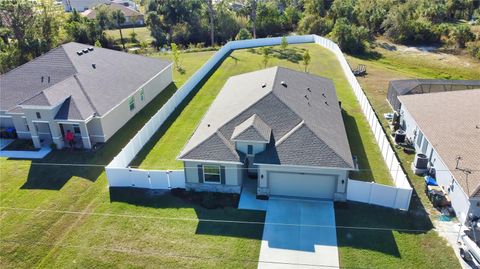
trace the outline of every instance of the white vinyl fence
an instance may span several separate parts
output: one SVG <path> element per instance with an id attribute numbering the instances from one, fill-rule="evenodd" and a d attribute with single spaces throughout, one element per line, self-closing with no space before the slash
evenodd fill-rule
<path id="1" fill-rule="evenodd" d="M 115 187 L 133 187 L 157 189 L 180 188 L 185 187 L 184 171 L 148 170 L 128 168 L 129 164 L 160 127 L 181 103 L 210 72 L 218 65 L 234 50 L 257 47 L 277 45 L 281 43 L 281 37 L 254 39 L 229 42 L 219 50 L 179 89 L 130 141 L 112 161 L 106 167 L 107 178 L 110 186 Z M 316 35 L 306 35 L 302 36 L 287 36 L 288 44 L 315 43 L 329 50 L 335 54 L 342 67 L 345 75 L 358 100 L 374 134 L 383 156 L 395 183 L 395 188 L 375 183 L 363 182 L 349 179 L 348 196 L 349 200 L 375 204 L 399 209 L 408 210 L 412 189 L 386 136 L 368 100 L 350 68 L 339 47 L 332 41 Z M 387 193 L 389 199 L 384 199 Z"/>

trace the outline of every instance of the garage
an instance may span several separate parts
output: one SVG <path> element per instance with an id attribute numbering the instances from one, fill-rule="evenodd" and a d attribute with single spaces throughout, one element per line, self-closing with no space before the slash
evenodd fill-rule
<path id="1" fill-rule="evenodd" d="M 326 199 L 333 199 L 337 184 L 337 176 L 332 175 L 305 173 L 277 172 L 270 171 L 267 175 L 269 189 L 271 195 L 295 196 Z"/>

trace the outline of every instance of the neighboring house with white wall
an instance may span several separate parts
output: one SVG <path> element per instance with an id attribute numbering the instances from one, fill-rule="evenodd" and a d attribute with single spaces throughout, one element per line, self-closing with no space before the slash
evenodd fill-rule
<path id="1" fill-rule="evenodd" d="M 398 96 L 401 105 L 400 112 L 401 127 L 405 129 L 407 136 L 413 143 L 417 153 L 423 153 L 429 158 L 430 166 L 435 169 L 435 176 L 438 184 L 443 187 L 449 196 L 457 216 L 466 217 L 470 212 L 480 217 L 480 89 L 472 89 L 473 90 L 454 91 Z"/>
<path id="2" fill-rule="evenodd" d="M 38 148 L 54 142 L 58 148 L 63 148 L 65 133 L 69 130 L 74 133 L 77 146 L 89 149 L 96 143 L 105 142 L 111 137 L 128 121 L 172 82 L 172 65 L 170 61 L 151 58 L 72 42 L 60 46 L 41 56 L 0 76 L 0 124 L 2 128 L 14 127 L 20 139 L 32 139 L 34 146 Z"/>
<path id="3" fill-rule="evenodd" d="M 184 162 L 186 188 L 201 191 L 229 192 L 240 193 L 244 180 L 256 180 L 258 195 L 273 195 L 296 196 L 345 201 L 349 171 L 354 170 L 354 164 L 347 138 L 340 107 L 333 83 L 330 79 L 279 67 L 274 67 L 258 71 L 230 77 L 212 104 L 194 133 L 181 152 L 178 159 Z"/>
<path id="4" fill-rule="evenodd" d="M 130 0 L 62 0 L 62 3 L 66 12 L 71 12 L 74 10 L 81 12 L 92 8 L 98 5 L 105 4 L 113 3 L 120 4 L 124 6 L 134 10 L 138 10 L 137 6 L 135 2 Z"/>

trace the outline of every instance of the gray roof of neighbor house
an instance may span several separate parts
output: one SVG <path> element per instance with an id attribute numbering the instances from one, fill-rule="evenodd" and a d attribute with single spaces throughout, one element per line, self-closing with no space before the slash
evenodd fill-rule
<path id="1" fill-rule="evenodd" d="M 405 80 L 394 80 L 390 81 L 387 94 L 387 99 L 391 105 L 393 109 L 398 110 L 400 109 L 400 103 L 397 97 L 402 95 L 413 94 L 418 94 L 438 92 L 445 91 L 452 91 L 470 89 L 474 89 L 480 87 L 480 80 L 456 80 L 434 79 L 407 79 Z"/>
<path id="2" fill-rule="evenodd" d="M 455 91 L 412 95 L 398 96 L 402 106 L 411 115 L 426 138 L 434 148 L 441 158 L 468 196 L 473 196 L 480 197 L 480 118 L 480 89 L 475 89 L 471 90 Z M 472 170 L 467 179 L 466 174 L 456 168 L 456 164 L 458 155 L 462 158 L 459 163 L 460 168 Z"/>
<path id="3" fill-rule="evenodd" d="M 243 162 L 245 155 L 235 149 L 235 140 L 247 131 L 252 130 L 245 138 L 254 140 L 263 139 L 268 143 L 265 151 L 256 155 L 254 162 L 266 164 L 296 165 L 353 169 L 353 162 L 341 113 L 333 82 L 329 79 L 280 67 L 274 67 L 258 71 L 230 77 L 208 110 L 192 136 L 181 152 L 178 158 L 185 160 L 197 160 Z"/>
<path id="4" fill-rule="evenodd" d="M 120 10 L 123 14 L 126 17 L 138 16 L 138 19 L 143 19 L 143 14 L 137 11 L 130 7 L 126 6 L 122 4 L 116 3 L 110 2 L 112 3 L 106 3 L 102 5 L 106 6 L 108 9 L 113 10 Z M 82 11 L 82 15 L 90 19 L 95 19 L 96 17 L 96 7 L 87 10 L 83 12 Z"/>
<path id="5" fill-rule="evenodd" d="M 65 119 L 85 119 L 95 114 L 102 116 L 124 100 L 144 84 L 171 64 L 169 61 L 145 57 L 97 47 L 92 50 L 88 50 L 89 45 L 71 42 L 60 46 L 41 56 L 0 76 L 0 110 L 18 112 L 17 105 L 54 106 L 63 104 L 58 117 Z M 77 52 L 83 50 L 88 51 L 79 56 Z M 63 103 L 68 100 L 68 104 Z"/>

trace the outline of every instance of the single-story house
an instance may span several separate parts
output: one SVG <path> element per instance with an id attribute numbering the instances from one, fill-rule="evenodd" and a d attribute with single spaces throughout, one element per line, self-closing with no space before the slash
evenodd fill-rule
<path id="1" fill-rule="evenodd" d="M 400 110 L 400 102 L 397 97 L 404 95 L 418 94 L 461 90 L 480 88 L 480 80 L 454 80 L 432 79 L 408 79 L 406 80 L 396 80 L 390 81 L 387 94 L 387 99 L 393 110 L 398 111 Z"/>
<path id="2" fill-rule="evenodd" d="M 399 100 L 401 104 L 400 116 L 401 126 L 406 131 L 406 135 L 413 143 L 417 153 L 423 153 L 428 157 L 429 165 L 433 169 L 437 183 L 448 193 L 457 216 L 466 217 L 470 212 L 480 217 L 480 88 L 471 90 L 440 92 L 435 93 L 399 96 Z"/>
<path id="3" fill-rule="evenodd" d="M 58 148 L 63 148 L 65 134 L 69 130 L 74 133 L 77 146 L 89 149 L 96 143 L 105 142 L 113 135 L 128 121 L 172 82 L 172 65 L 170 61 L 152 58 L 71 42 L 60 46 L 43 55 L 0 76 L 0 124 L 2 128 L 14 128 L 20 139 L 32 139 L 36 148 L 55 143 Z"/>
<path id="4" fill-rule="evenodd" d="M 145 21 L 144 20 L 144 15 L 141 13 L 137 11 L 122 4 L 118 4 L 111 2 L 113 3 L 108 3 L 104 4 L 108 9 L 112 11 L 116 10 L 120 10 L 124 16 L 125 18 L 125 22 L 121 24 L 122 28 L 124 26 L 133 26 L 131 25 L 139 26 L 144 25 Z M 97 13 L 96 8 L 99 6 L 88 9 L 82 12 L 81 15 L 86 17 L 89 19 L 96 19 Z"/>
<path id="5" fill-rule="evenodd" d="M 71 12 L 74 10 L 81 12 L 92 8 L 95 6 L 103 4 L 114 3 L 123 5 L 129 8 L 135 10 L 139 11 L 135 2 L 131 0 L 62 0 L 62 3 L 66 12 Z"/>
<path id="6" fill-rule="evenodd" d="M 354 170 L 354 164 L 347 138 L 340 105 L 336 95 L 334 84 L 330 79 L 279 67 L 275 67 L 230 77 L 208 110 L 190 139 L 180 153 L 178 159 L 184 162 L 186 188 L 199 191 L 207 191 L 240 193 L 244 180 L 256 180 L 258 195 L 298 196 L 334 200 L 345 200 L 347 188 L 349 171 Z"/>

